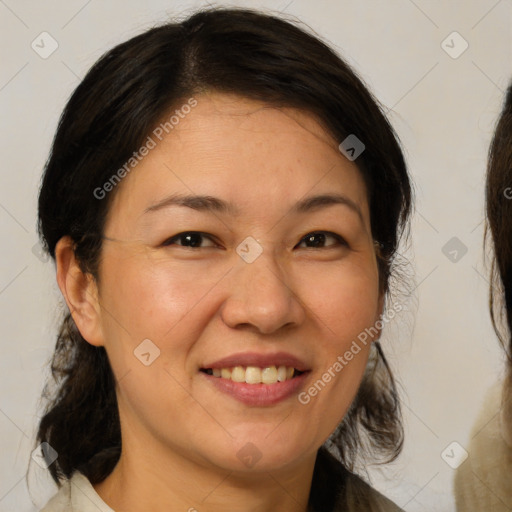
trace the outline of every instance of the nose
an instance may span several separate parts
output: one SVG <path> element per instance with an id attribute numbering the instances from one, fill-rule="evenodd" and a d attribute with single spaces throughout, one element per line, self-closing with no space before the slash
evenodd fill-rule
<path id="1" fill-rule="evenodd" d="M 299 326 L 304 320 L 306 314 L 303 304 L 294 288 L 293 276 L 288 275 L 270 251 L 264 251 L 255 261 L 248 263 L 240 258 L 235 267 L 230 273 L 229 294 L 221 310 L 221 316 L 225 324 L 234 329 L 246 328 L 262 334 L 270 334 L 283 329 Z"/>

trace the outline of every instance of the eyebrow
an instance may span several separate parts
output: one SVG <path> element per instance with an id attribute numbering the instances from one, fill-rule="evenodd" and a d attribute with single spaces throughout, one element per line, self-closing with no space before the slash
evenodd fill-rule
<path id="1" fill-rule="evenodd" d="M 172 206 L 176 206 L 187 207 L 198 211 L 223 213 L 233 216 L 237 216 L 241 213 L 236 206 L 219 198 L 207 195 L 188 195 L 174 194 L 167 197 L 155 204 L 145 209 L 144 213 L 154 212 Z M 292 208 L 292 213 L 305 213 L 318 210 L 333 205 L 343 205 L 347 207 L 357 214 L 361 221 L 363 221 L 363 216 L 359 205 L 349 198 L 341 194 L 327 193 L 308 197 L 297 202 Z"/>

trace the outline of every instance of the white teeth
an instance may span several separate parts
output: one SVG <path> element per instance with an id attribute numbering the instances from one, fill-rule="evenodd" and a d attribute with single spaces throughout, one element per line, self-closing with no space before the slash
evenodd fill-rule
<path id="1" fill-rule="evenodd" d="M 233 368 L 231 375 L 231 379 L 235 382 L 245 382 L 246 380 L 246 373 L 243 367 L 239 366 Z"/>
<path id="2" fill-rule="evenodd" d="M 285 366 L 279 366 L 278 370 L 277 371 L 277 380 L 280 382 L 282 382 L 286 380 L 287 378 L 287 370 Z"/>
<path id="3" fill-rule="evenodd" d="M 262 382 L 262 373 L 261 369 L 257 367 L 250 366 L 246 368 L 245 375 L 245 382 L 251 384 L 257 384 Z"/>
<path id="4" fill-rule="evenodd" d="M 224 368 L 220 369 L 216 368 L 211 370 L 213 376 L 219 378 L 229 379 L 235 382 L 254 384 L 274 384 L 278 382 L 283 382 L 292 379 L 296 373 L 295 368 L 281 365 L 277 367 L 275 366 L 266 367 L 262 368 L 253 366 L 244 367 L 238 366 L 231 368 Z"/>
<path id="5" fill-rule="evenodd" d="M 271 367 L 264 368 L 262 372 L 261 373 L 261 382 L 265 384 L 272 384 L 278 381 L 278 372 L 275 366 L 271 366 Z"/>

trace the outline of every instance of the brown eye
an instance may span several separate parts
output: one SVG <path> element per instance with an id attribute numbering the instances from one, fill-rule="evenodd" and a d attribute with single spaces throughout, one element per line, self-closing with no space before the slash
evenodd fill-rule
<path id="1" fill-rule="evenodd" d="M 199 232 L 190 231 L 177 234 L 163 242 L 162 246 L 170 246 L 175 245 L 185 247 L 197 248 L 201 248 L 202 241 L 206 240 L 210 240 L 211 245 L 205 247 L 211 247 L 216 245 L 213 241 L 211 237 L 203 233 Z"/>
<path id="2" fill-rule="evenodd" d="M 347 243 L 341 236 L 331 232 L 323 231 L 308 233 L 301 241 L 299 245 L 305 243 L 308 248 L 327 248 L 339 246 L 343 246 L 348 247 Z M 330 239 L 335 241 L 335 243 L 330 243 L 326 245 L 326 241 Z"/>

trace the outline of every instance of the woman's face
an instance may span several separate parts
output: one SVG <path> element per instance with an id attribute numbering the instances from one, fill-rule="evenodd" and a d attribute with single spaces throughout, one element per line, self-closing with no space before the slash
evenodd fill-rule
<path id="1" fill-rule="evenodd" d="M 160 139 L 152 135 L 156 145 L 119 184 L 109 212 L 99 270 L 98 336 L 89 342 L 105 346 L 116 378 L 123 436 L 123 448 L 137 444 L 153 457 L 166 456 L 233 471 L 262 471 L 290 467 L 306 457 L 311 457 L 342 420 L 360 385 L 371 343 L 353 345 L 359 334 L 378 320 L 382 303 L 365 186 L 357 167 L 340 153 L 335 142 L 310 116 L 292 109 L 276 109 L 247 99 L 221 94 L 196 95 L 197 105 Z M 304 372 L 290 379 L 291 367 Z"/>

